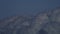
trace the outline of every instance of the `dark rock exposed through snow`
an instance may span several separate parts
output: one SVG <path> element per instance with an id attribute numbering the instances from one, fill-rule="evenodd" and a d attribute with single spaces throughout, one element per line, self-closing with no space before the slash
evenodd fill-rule
<path id="1" fill-rule="evenodd" d="M 34 18 L 30 17 L 20 16 L 15 16 L 1 20 L 0 21 L 0 34 L 60 34 L 60 8 L 57 8 L 49 11 L 38 13 Z"/>

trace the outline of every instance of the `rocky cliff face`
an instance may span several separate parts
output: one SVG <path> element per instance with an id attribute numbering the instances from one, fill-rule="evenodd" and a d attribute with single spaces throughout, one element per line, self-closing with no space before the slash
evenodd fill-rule
<path id="1" fill-rule="evenodd" d="M 55 8 L 57 9 L 54 9 L 50 11 L 42 12 L 36 15 L 37 16 L 33 18 L 31 17 L 19 16 L 15 16 L 1 20 L 0 21 L 0 34 L 60 34 L 60 8 Z"/>

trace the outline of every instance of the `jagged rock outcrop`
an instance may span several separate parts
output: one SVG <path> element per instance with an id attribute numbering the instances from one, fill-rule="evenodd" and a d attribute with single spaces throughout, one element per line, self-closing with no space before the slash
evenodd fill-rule
<path id="1" fill-rule="evenodd" d="M 60 34 L 60 8 L 55 8 L 57 9 L 54 9 L 50 11 L 42 12 L 37 14 L 34 18 L 30 17 L 20 16 L 15 16 L 1 20 L 0 23 L 0 34 Z"/>

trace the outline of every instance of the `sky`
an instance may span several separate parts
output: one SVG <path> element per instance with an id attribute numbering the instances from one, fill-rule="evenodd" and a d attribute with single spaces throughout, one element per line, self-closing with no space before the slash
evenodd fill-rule
<path id="1" fill-rule="evenodd" d="M 11 16 L 17 15 L 21 15 L 25 16 L 23 15 L 30 16 L 32 15 L 33 16 L 37 14 L 37 13 L 46 9 L 52 9 L 58 7 L 60 7 L 60 0 L 0 0 L 0 19 Z"/>

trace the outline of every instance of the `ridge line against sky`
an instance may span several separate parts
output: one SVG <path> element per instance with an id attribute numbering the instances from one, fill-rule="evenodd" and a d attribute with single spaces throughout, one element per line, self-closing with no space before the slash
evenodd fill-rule
<path id="1" fill-rule="evenodd" d="M 60 1 L 59 3 L 60 0 L 0 0 L 0 19 L 1 19 L 8 16 L 15 15 L 28 15 L 29 16 L 30 15 L 35 16 L 39 11 L 43 11 L 45 9 L 52 9 L 56 7 L 59 7 L 60 5 Z"/>

